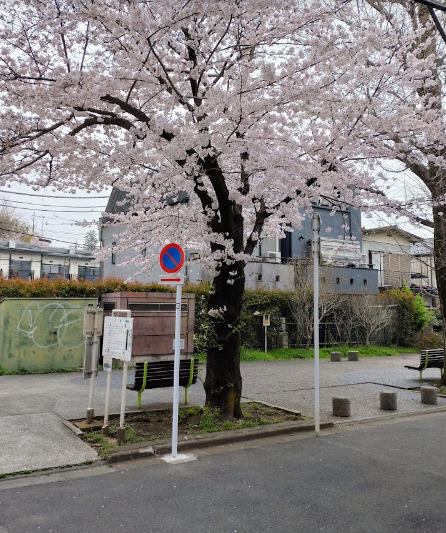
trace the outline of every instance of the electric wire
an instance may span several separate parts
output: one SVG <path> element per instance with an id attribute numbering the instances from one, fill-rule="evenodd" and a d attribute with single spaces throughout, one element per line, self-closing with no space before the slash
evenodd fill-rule
<path id="1" fill-rule="evenodd" d="M 6 199 L 2 199 L 4 200 L 1 200 L 6 207 L 8 207 L 8 204 L 12 203 L 25 205 L 29 205 L 39 207 L 39 204 L 35 204 L 30 202 L 25 202 L 14 200 Z M 79 207 L 71 205 L 72 206 L 66 205 L 61 205 L 57 204 L 59 205 L 53 206 L 59 208 L 64 208 L 81 209 L 85 210 L 86 208 L 84 205 Z M 104 210 L 105 208 L 104 206 L 100 206 L 94 205 L 96 206 L 88 206 L 87 210 L 88 209 L 99 209 Z M 42 207 L 52 207 L 52 206 L 48 204 L 48 205 Z"/>
<path id="2" fill-rule="evenodd" d="M 30 237 L 35 237 L 35 238 L 47 240 L 45 237 L 38 237 L 37 235 L 24 232 L 6 228 L 0 227 L 0 231 L 5 231 L 11 233 L 22 235 Z M 71 244 L 77 246 L 79 246 L 77 242 L 70 241 L 66 241 L 61 239 L 58 239 L 54 238 L 53 240 L 67 244 Z"/>
<path id="3" fill-rule="evenodd" d="M 68 199 L 70 197 L 66 195 L 64 196 L 41 194 L 32 193 L 18 192 L 7 190 L 0 189 L 0 193 L 7 194 L 12 194 L 28 196 L 32 196 L 45 198 Z M 110 194 L 103 196 L 81 196 L 77 195 L 71 195 L 77 199 L 96 199 L 109 198 Z"/>

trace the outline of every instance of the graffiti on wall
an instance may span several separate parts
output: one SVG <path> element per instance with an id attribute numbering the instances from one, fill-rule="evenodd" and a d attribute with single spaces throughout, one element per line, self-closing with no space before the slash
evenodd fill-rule
<path id="1" fill-rule="evenodd" d="M 84 344 L 83 327 L 84 313 L 84 309 L 68 303 L 60 303 L 54 302 L 42 304 L 39 302 L 33 302 L 23 309 L 18 325 L 18 330 L 32 340 L 34 344 L 40 348 L 47 348 L 59 346 L 69 349 L 74 349 L 78 348 Z"/>

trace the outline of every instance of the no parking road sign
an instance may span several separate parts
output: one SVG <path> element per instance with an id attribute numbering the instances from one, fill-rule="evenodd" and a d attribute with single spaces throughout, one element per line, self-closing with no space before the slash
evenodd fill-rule
<path id="1" fill-rule="evenodd" d="M 184 251 L 178 244 L 172 243 L 167 245 L 161 250 L 159 259 L 160 265 L 163 270 L 168 273 L 175 273 L 181 269 L 184 263 Z"/>
<path id="2" fill-rule="evenodd" d="M 184 251 L 178 244 L 172 243 L 167 245 L 161 250 L 159 258 L 160 266 L 167 274 L 159 277 L 159 282 L 165 284 L 180 285 L 184 283 L 184 277 L 180 274 L 174 274 L 181 269 L 184 263 Z"/>
<path id="3" fill-rule="evenodd" d="M 170 284 L 176 285 L 176 306 L 175 317 L 174 366 L 174 380 L 173 403 L 172 430 L 172 453 L 171 458 L 176 461 L 177 457 L 178 421 L 179 393 L 179 379 L 181 332 L 181 308 L 182 286 L 184 279 L 182 275 L 176 274 L 182 267 L 184 263 L 184 251 L 178 244 L 172 243 L 167 245 L 161 250 L 159 258 L 160 265 L 166 274 L 160 277 L 160 282 Z"/>

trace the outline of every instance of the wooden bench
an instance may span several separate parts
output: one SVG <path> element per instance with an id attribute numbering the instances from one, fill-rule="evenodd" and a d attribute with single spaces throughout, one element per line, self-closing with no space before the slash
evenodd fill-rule
<path id="1" fill-rule="evenodd" d="M 142 363 L 136 363 L 135 368 L 135 382 L 131 385 L 127 385 L 127 389 L 137 391 L 138 393 L 138 408 L 141 408 L 141 395 L 144 390 L 149 389 L 171 387 L 174 385 L 174 361 L 146 361 Z M 197 381 L 198 371 L 198 359 L 194 358 L 180 360 L 179 381 L 179 385 L 185 388 L 185 402 L 187 405 L 188 397 L 187 399 L 188 388 Z"/>
<path id="2" fill-rule="evenodd" d="M 430 350 L 422 350 L 420 354 L 420 365 L 417 367 L 405 365 L 405 368 L 416 370 L 420 371 L 420 380 L 422 380 L 422 372 L 427 368 L 439 368 L 441 371 L 441 376 L 443 376 L 444 362 L 444 349 L 432 349 Z"/>

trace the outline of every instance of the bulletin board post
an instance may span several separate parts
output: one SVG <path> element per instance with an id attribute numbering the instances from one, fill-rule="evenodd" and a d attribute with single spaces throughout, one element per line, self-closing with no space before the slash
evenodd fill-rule
<path id="1" fill-rule="evenodd" d="M 112 317 L 106 317 L 104 323 L 104 332 L 103 355 L 104 357 L 120 359 L 123 363 L 123 369 L 121 399 L 120 424 L 118 430 L 117 439 L 119 444 L 125 442 L 125 428 L 124 424 L 126 400 L 126 393 L 128 362 L 131 360 L 133 328 L 133 321 L 130 310 L 121 310 L 117 309 L 112 311 Z M 107 381 L 106 400 L 106 405 L 103 432 L 107 433 L 108 415 L 108 402 L 112 364 L 108 370 L 109 374 Z M 116 316 L 124 313 L 124 317 Z"/>

